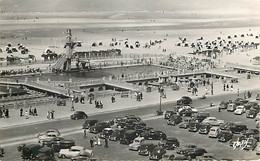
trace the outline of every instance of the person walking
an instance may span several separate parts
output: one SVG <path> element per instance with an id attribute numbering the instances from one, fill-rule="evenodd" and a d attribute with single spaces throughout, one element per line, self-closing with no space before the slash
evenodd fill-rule
<path id="1" fill-rule="evenodd" d="M 218 112 L 221 112 L 221 107 L 219 105 Z"/>
<path id="2" fill-rule="evenodd" d="M 54 110 L 52 110 L 51 113 L 51 119 L 54 119 Z"/>
<path id="3" fill-rule="evenodd" d="M 94 144 L 93 137 L 90 138 L 90 144 L 92 149 L 94 146 L 93 142 Z"/>
<path id="4" fill-rule="evenodd" d="M 233 85 L 230 86 L 230 91 L 233 91 Z"/>
<path id="5" fill-rule="evenodd" d="M 50 111 L 48 111 L 47 114 L 47 119 L 50 119 Z"/>
<path id="6" fill-rule="evenodd" d="M 86 127 L 84 130 L 84 136 L 82 137 L 86 138 L 87 136 Z"/>
<path id="7" fill-rule="evenodd" d="M 225 83 L 223 86 L 223 91 L 225 91 L 226 87 Z"/>
<path id="8" fill-rule="evenodd" d="M 227 83 L 226 88 L 228 92 L 229 90 L 229 85 Z"/>
<path id="9" fill-rule="evenodd" d="M 25 118 L 28 119 L 29 119 L 28 111 L 26 109 L 25 114 Z"/>
<path id="10" fill-rule="evenodd" d="M 108 148 L 108 140 L 106 136 L 105 141 L 105 143 L 104 147 L 107 148 Z"/>
<path id="11" fill-rule="evenodd" d="M 239 87 L 237 91 L 237 96 L 239 96 Z"/>
<path id="12" fill-rule="evenodd" d="M 7 109 L 6 108 L 5 113 L 6 118 L 9 118 L 9 109 Z"/>
<path id="13" fill-rule="evenodd" d="M 36 106 L 34 109 L 34 116 L 38 116 Z"/>
<path id="14" fill-rule="evenodd" d="M 23 108 L 20 108 L 20 117 L 24 116 L 23 115 Z"/>

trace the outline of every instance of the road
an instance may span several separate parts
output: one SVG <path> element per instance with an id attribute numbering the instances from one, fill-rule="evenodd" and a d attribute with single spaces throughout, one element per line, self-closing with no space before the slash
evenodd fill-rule
<path id="1" fill-rule="evenodd" d="M 151 126 L 155 129 L 162 130 L 169 136 L 177 137 L 181 143 L 181 145 L 191 143 L 207 149 L 207 151 L 212 153 L 219 159 L 227 158 L 238 159 L 257 159 L 255 152 L 245 151 L 238 149 L 234 150 L 226 143 L 220 143 L 214 139 L 211 139 L 206 136 L 195 133 L 188 132 L 187 130 L 179 129 L 178 126 L 170 126 L 166 125 L 166 121 L 161 117 L 153 116 L 153 113 L 159 106 L 148 106 L 141 108 L 128 110 L 124 111 L 95 115 L 88 117 L 91 119 L 97 119 L 101 121 L 111 120 L 115 118 L 115 116 L 121 116 L 127 114 L 134 114 L 141 117 L 147 124 L 147 126 Z M 30 142 L 36 142 L 36 134 L 49 128 L 55 128 L 59 129 L 64 137 L 70 139 L 74 139 L 77 145 L 80 145 L 90 149 L 88 140 L 83 139 L 83 130 L 79 129 L 85 120 L 74 120 L 66 119 L 64 120 L 59 120 L 40 124 L 18 127 L 2 130 L 0 130 L 1 137 L 1 141 L 8 140 L 6 144 L 6 156 L 1 160 L 19 160 L 20 155 L 15 147 L 25 141 Z M 237 116 L 232 113 L 224 111 L 218 113 L 217 107 L 210 108 L 209 103 L 213 102 L 216 104 L 223 100 L 227 100 L 236 98 L 236 95 L 222 95 L 208 98 L 204 100 L 194 100 L 192 106 L 193 106 L 199 109 L 205 109 L 210 112 L 210 115 L 226 121 L 239 121 L 247 124 L 249 128 L 255 128 L 254 120 L 245 118 L 245 115 Z M 110 147 L 106 149 L 102 147 L 95 147 L 93 150 L 96 157 L 112 160 L 146 160 L 149 158 L 140 156 L 135 152 L 129 151 L 127 146 L 118 144 L 120 142 L 109 142 Z M 175 102 L 162 105 L 162 110 L 169 110 L 174 106 Z M 22 136 L 20 141 L 16 140 L 18 136 Z"/>

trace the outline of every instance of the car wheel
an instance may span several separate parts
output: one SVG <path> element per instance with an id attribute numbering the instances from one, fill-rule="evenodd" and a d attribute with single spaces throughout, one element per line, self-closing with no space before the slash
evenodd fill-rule
<path id="1" fill-rule="evenodd" d="M 67 157 L 65 155 L 61 155 L 61 158 L 65 159 Z"/>

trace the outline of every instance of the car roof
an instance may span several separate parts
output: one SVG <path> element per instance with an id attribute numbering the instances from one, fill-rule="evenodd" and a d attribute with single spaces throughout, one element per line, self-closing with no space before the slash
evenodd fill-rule
<path id="1" fill-rule="evenodd" d="M 216 117 L 208 117 L 205 119 L 216 119 Z"/>
<path id="2" fill-rule="evenodd" d="M 212 126 L 211 129 L 219 129 L 219 127 L 217 126 Z"/>
<path id="3" fill-rule="evenodd" d="M 75 113 L 86 113 L 83 111 L 75 111 Z"/>
<path id="4" fill-rule="evenodd" d="M 83 150 L 85 148 L 81 146 L 72 146 L 71 149 L 76 149 Z"/>

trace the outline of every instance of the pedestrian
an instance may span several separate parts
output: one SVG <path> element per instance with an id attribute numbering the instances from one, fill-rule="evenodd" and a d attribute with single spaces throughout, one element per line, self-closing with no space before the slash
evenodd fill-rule
<path id="1" fill-rule="evenodd" d="M 9 118 L 9 109 L 7 109 L 6 108 L 5 113 L 6 118 Z"/>
<path id="2" fill-rule="evenodd" d="M 25 118 L 28 119 L 29 119 L 28 111 L 26 109 L 25 114 Z"/>
<path id="3" fill-rule="evenodd" d="M 29 105 L 29 115 L 32 115 L 31 105 L 30 107 Z"/>
<path id="4" fill-rule="evenodd" d="M 221 112 L 221 107 L 219 105 L 218 112 Z"/>
<path id="5" fill-rule="evenodd" d="M 99 103 L 101 110 L 103 108 L 103 104 L 101 100 Z"/>
<path id="6" fill-rule="evenodd" d="M 230 91 L 233 91 L 233 85 L 230 86 Z"/>
<path id="7" fill-rule="evenodd" d="M 237 91 L 237 96 L 239 96 L 239 87 Z"/>
<path id="8" fill-rule="evenodd" d="M 75 111 L 74 104 L 72 101 L 71 111 Z"/>
<path id="9" fill-rule="evenodd" d="M 248 98 L 251 98 L 251 92 L 249 90 L 247 94 Z"/>
<path id="10" fill-rule="evenodd" d="M 229 90 L 229 85 L 227 83 L 226 88 L 228 92 Z"/>
<path id="11" fill-rule="evenodd" d="M 96 144 L 97 146 L 97 136 L 95 136 L 93 140 L 95 146 Z"/>
<path id="12" fill-rule="evenodd" d="M 20 108 L 20 117 L 24 116 L 23 115 L 23 108 Z"/>
<path id="13" fill-rule="evenodd" d="M 225 83 L 223 86 L 223 91 L 225 91 L 226 87 Z"/>
<path id="14" fill-rule="evenodd" d="M 5 109 L 3 109 L 2 112 L 2 117 L 5 118 Z"/>
<path id="15" fill-rule="evenodd" d="M 208 90 L 206 86 L 205 91 L 205 95 L 209 94 L 208 93 Z"/>
<path id="16" fill-rule="evenodd" d="M 101 146 L 101 141 L 99 137 L 97 139 L 97 145 L 100 146 Z"/>
<path id="17" fill-rule="evenodd" d="M 108 148 L 108 140 L 109 139 L 105 138 L 105 143 L 104 147 L 107 148 Z"/>
<path id="18" fill-rule="evenodd" d="M 47 114 L 47 119 L 50 119 L 50 111 L 48 111 Z"/>
<path id="19" fill-rule="evenodd" d="M 38 116 L 36 106 L 34 109 L 34 116 Z"/>
<path id="20" fill-rule="evenodd" d="M 84 130 L 84 136 L 82 137 L 86 138 L 87 136 L 86 127 Z"/>
<path id="21" fill-rule="evenodd" d="M 90 144 L 92 149 L 94 147 L 93 143 L 94 141 L 93 142 L 93 137 L 90 138 Z"/>
<path id="22" fill-rule="evenodd" d="M 54 110 L 52 110 L 51 113 L 51 119 L 54 119 Z"/>

